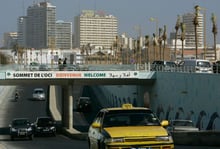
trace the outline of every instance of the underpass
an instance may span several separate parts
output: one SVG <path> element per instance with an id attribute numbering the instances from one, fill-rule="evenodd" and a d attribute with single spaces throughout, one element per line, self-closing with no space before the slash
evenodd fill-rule
<path id="1" fill-rule="evenodd" d="M 218 81 L 214 81 L 217 79 L 217 75 L 213 74 L 197 74 L 175 73 L 164 73 L 156 72 L 140 71 L 137 78 L 126 78 L 126 76 L 129 76 L 129 73 L 125 72 L 120 73 L 120 71 L 115 74 L 110 71 L 106 71 L 111 78 L 101 78 L 104 76 L 100 74 L 100 78 L 92 78 L 98 75 L 94 75 L 94 71 L 90 72 L 86 72 L 85 76 L 83 71 L 81 76 L 86 77 L 82 79 L 78 78 L 70 78 L 79 74 L 69 75 L 74 72 L 68 72 L 67 74 L 57 75 L 60 77 L 55 79 L 48 78 L 44 79 L 40 79 L 41 75 L 31 75 L 25 76 L 29 78 L 11 79 L 5 80 L 0 83 L 5 84 L 19 84 L 21 80 L 24 84 L 28 84 L 31 82 L 34 84 L 40 84 L 61 85 L 62 90 L 63 94 L 68 95 L 63 97 L 66 101 L 63 106 L 65 115 L 61 115 L 62 119 L 62 123 L 67 130 L 72 130 L 71 127 L 73 124 L 74 120 L 71 115 L 74 115 L 71 112 L 73 107 L 67 105 L 71 105 L 74 103 L 74 99 L 70 98 L 70 94 L 75 86 L 94 85 L 140 85 L 141 87 L 138 92 L 138 96 L 143 105 L 143 96 L 146 90 L 150 90 L 150 99 L 151 97 L 150 103 L 154 111 L 157 111 L 157 108 L 165 101 L 164 105 L 166 109 L 168 107 L 167 103 L 173 103 L 172 100 L 175 100 L 175 97 L 180 97 L 184 96 L 189 98 L 193 98 L 187 95 L 192 92 L 188 91 L 188 89 L 192 89 L 193 92 L 199 92 L 194 90 L 188 85 L 195 80 L 199 81 L 200 79 L 206 81 L 205 85 L 206 84 L 211 84 L 214 86 L 216 92 L 217 85 L 216 85 Z M 170 118 L 173 117 L 176 111 L 173 111 L 184 102 L 180 99 L 180 104 L 174 103 L 178 105 L 171 107 L 174 109 L 170 114 L 172 114 Z M 203 91 L 207 88 L 196 86 L 194 82 L 194 89 L 199 88 L 201 93 L 207 93 Z M 179 113 L 184 117 L 185 117 L 187 113 Z M 159 116 L 165 116 L 164 112 Z M 45 73 L 43 72 L 31 72 L 34 73 Z M 15 75 L 16 78 L 20 75 Z M 146 79 L 150 76 L 151 79 Z M 180 83 L 175 83 L 179 80 Z M 194 111 L 195 114 L 199 111 Z M 38 78 L 32 78 L 33 76 Z M 26 79 L 31 81 L 25 81 Z M 186 108 L 185 111 L 189 111 Z M 193 118 L 197 118 L 194 116 L 193 114 Z M 213 96 L 217 95 L 215 93 Z M 165 102 L 168 100 L 170 102 Z M 195 105 L 194 103 L 190 105 Z M 168 85 L 164 84 L 168 83 Z M 198 106 L 195 108 L 199 108 Z M 177 95 L 180 94 L 181 96 Z M 166 111 L 165 109 L 162 110 Z"/>

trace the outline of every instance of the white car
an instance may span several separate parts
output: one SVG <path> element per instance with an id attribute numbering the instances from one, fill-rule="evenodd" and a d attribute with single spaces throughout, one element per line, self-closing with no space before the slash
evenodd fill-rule
<path id="1" fill-rule="evenodd" d="M 173 132 L 188 131 L 199 131 L 199 130 L 198 128 L 194 126 L 193 122 L 190 120 L 171 120 L 168 127 L 167 128 L 168 131 L 172 133 Z"/>
<path id="2" fill-rule="evenodd" d="M 33 97 L 32 95 L 33 99 L 40 100 L 45 100 L 45 93 L 43 88 L 35 88 L 33 92 Z"/>

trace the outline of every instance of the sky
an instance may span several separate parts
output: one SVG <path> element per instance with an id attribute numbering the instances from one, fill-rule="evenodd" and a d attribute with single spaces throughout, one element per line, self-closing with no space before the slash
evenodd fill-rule
<path id="1" fill-rule="evenodd" d="M 57 20 L 61 20 L 69 22 L 73 22 L 74 16 L 80 14 L 81 10 L 92 10 L 103 11 L 108 14 L 111 14 L 118 18 L 118 34 L 125 33 L 130 36 L 135 38 L 141 33 L 142 36 L 148 35 L 152 36 L 152 34 L 156 32 L 156 22 L 150 21 L 150 18 L 155 18 L 158 22 L 158 27 L 162 29 L 165 24 L 167 26 L 167 30 L 168 38 L 170 32 L 175 30 L 175 26 L 178 15 L 182 15 L 191 12 L 195 13 L 194 6 L 198 5 L 206 10 L 200 12 L 206 12 L 207 40 L 207 45 L 212 45 L 213 43 L 212 25 L 211 18 L 211 14 L 214 13 L 217 18 L 217 26 L 220 25 L 220 10 L 220 0 L 48 0 L 52 5 L 56 6 L 56 12 Z M 46 0 L 0 0 L 1 3 L 0 8 L 0 45 L 2 45 L 3 37 L 4 32 L 17 32 L 17 20 L 19 16 L 25 16 L 27 8 L 35 3 L 44 1 Z M 217 35 L 217 43 L 220 43 L 219 35 Z M 137 28 L 141 29 L 138 32 Z"/>

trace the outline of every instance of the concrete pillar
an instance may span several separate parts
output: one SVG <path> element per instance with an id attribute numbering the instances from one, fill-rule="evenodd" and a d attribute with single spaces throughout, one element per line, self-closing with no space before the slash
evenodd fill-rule
<path id="1" fill-rule="evenodd" d="M 63 101 L 62 116 L 62 121 L 63 127 L 67 128 L 68 129 L 72 129 L 73 127 L 73 101 L 72 90 L 73 92 L 72 84 L 67 85 L 63 86 L 62 90 L 63 94 Z"/>

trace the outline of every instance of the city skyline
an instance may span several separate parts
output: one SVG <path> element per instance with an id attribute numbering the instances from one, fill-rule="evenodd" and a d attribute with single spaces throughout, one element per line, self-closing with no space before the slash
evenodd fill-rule
<path id="1" fill-rule="evenodd" d="M 212 27 L 211 18 L 211 14 L 214 13 L 217 17 L 217 26 L 219 26 L 219 22 L 218 15 L 220 18 L 220 10 L 217 8 L 220 4 L 220 0 L 212 0 L 212 4 L 210 1 L 196 0 L 188 0 L 182 1 L 170 0 L 166 0 L 166 2 L 159 0 L 138 0 L 138 2 L 133 0 L 113 0 L 109 1 L 105 0 L 93 0 L 89 1 L 73 0 L 66 0 L 62 1 L 58 0 L 48 0 L 52 5 L 56 6 L 56 19 L 65 21 L 69 22 L 73 22 L 75 16 L 80 14 L 82 10 L 92 10 L 103 11 L 108 14 L 111 14 L 118 18 L 118 33 L 121 34 L 125 32 L 130 36 L 135 38 L 141 33 L 142 36 L 147 35 L 153 36 L 151 35 L 156 32 L 156 23 L 149 20 L 154 17 L 158 22 L 158 27 L 163 27 L 165 24 L 167 27 L 167 32 L 168 36 L 171 31 L 176 31 L 174 29 L 177 17 L 177 15 L 182 15 L 187 13 L 194 12 L 194 6 L 198 5 L 201 7 L 206 9 L 207 37 L 207 42 L 210 47 L 213 43 Z M 16 0 L 16 2 L 13 0 L 4 0 L 4 5 L 1 5 L 0 10 L 1 21 L 0 36 L 1 41 L 0 45 L 2 45 L 2 40 L 4 32 L 17 32 L 17 20 L 19 16 L 25 16 L 27 8 L 35 3 L 41 2 L 46 0 Z M 217 34 L 217 43 L 219 43 L 219 38 Z M 139 31 L 136 29 L 140 29 Z"/>

